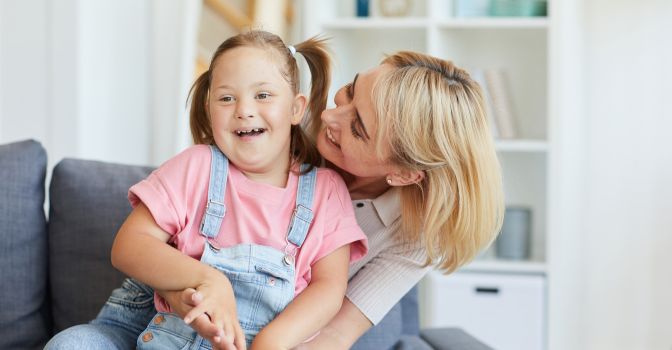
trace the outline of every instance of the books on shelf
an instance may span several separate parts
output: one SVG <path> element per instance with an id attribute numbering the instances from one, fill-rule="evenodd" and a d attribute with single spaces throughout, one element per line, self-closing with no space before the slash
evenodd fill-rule
<path id="1" fill-rule="evenodd" d="M 517 130 L 507 78 L 505 70 L 488 68 L 489 69 L 474 69 L 471 74 L 473 79 L 481 86 L 486 106 L 485 107 L 493 136 L 500 139 L 513 139 L 519 136 Z"/>

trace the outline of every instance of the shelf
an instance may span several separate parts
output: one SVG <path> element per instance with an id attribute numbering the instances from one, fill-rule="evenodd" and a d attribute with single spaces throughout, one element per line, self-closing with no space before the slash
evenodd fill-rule
<path id="1" fill-rule="evenodd" d="M 323 28 L 332 30 L 337 29 L 408 29 L 426 29 L 428 25 L 428 19 L 421 17 L 388 18 L 370 17 L 368 18 L 341 18 L 328 21 L 323 24 Z"/>
<path id="2" fill-rule="evenodd" d="M 439 28 L 453 29 L 468 28 L 470 29 L 487 28 L 507 29 L 530 28 L 546 29 L 548 26 L 548 19 L 544 17 L 535 18 L 517 17 L 475 17 L 473 18 L 457 18 L 441 20 L 436 22 Z"/>
<path id="3" fill-rule="evenodd" d="M 495 142 L 497 151 L 502 152 L 521 152 L 540 153 L 547 152 L 548 148 L 548 145 L 546 141 L 540 140 L 517 139 L 513 140 L 504 140 L 500 139 Z"/>
<path id="4" fill-rule="evenodd" d="M 491 273 L 529 274 L 533 274 L 546 275 L 546 265 L 544 262 L 534 261 L 515 261 L 491 259 L 484 259 L 482 260 L 474 260 L 457 271 L 464 272 Z"/>
<path id="5" fill-rule="evenodd" d="M 442 29 L 459 29 L 463 28 L 468 29 L 488 28 L 505 29 L 518 29 L 523 28 L 528 29 L 532 28 L 545 29 L 548 27 L 548 18 L 501 17 L 461 18 L 455 18 L 439 20 L 435 20 L 423 17 L 400 17 L 396 18 L 376 17 L 361 18 L 345 17 L 327 21 L 323 24 L 323 28 L 328 29 L 353 29 L 398 28 L 396 29 L 410 28 L 423 29 L 435 25 Z"/>

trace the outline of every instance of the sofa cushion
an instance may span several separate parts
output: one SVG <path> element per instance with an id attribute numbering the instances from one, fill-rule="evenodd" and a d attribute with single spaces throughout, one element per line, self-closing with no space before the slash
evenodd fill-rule
<path id="1" fill-rule="evenodd" d="M 30 140 L 0 146 L 0 317 L 0 349 L 32 349 L 39 348 L 49 336 L 49 326 L 44 307 L 47 289 L 47 246 L 46 223 L 44 208 L 44 185 L 47 159 L 45 150 L 38 142 Z"/>
<path id="2" fill-rule="evenodd" d="M 144 178 L 151 172 L 152 168 L 83 160 L 65 159 L 55 166 L 50 187 L 49 238 L 49 265 L 51 296 L 51 302 L 55 332 L 76 324 L 86 323 L 95 317 L 113 289 L 120 285 L 124 277 L 120 272 L 113 268 L 110 262 L 110 251 L 115 234 L 132 209 L 126 197 L 129 187 Z"/>

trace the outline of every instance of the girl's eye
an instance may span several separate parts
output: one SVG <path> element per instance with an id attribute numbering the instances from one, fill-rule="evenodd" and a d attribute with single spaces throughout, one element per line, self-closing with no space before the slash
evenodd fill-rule
<path id="1" fill-rule="evenodd" d="M 271 95 L 269 93 L 263 92 L 258 94 L 257 95 L 257 99 L 265 99 L 270 97 Z"/>
<path id="2" fill-rule="evenodd" d="M 225 102 L 231 102 L 235 99 L 231 96 L 224 96 L 220 98 L 220 101 Z"/>
<path id="3" fill-rule="evenodd" d="M 362 135 L 360 133 L 357 129 L 355 124 L 355 120 L 353 119 L 350 125 L 352 136 L 358 139 L 362 139 Z"/>

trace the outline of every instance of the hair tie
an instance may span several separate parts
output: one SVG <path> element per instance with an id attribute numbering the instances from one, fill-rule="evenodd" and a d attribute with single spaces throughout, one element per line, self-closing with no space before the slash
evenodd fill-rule
<path id="1" fill-rule="evenodd" d="M 296 50 L 294 46 L 290 45 L 288 45 L 287 48 L 289 49 L 290 53 L 292 56 L 293 57 L 295 56 L 296 52 Z"/>

